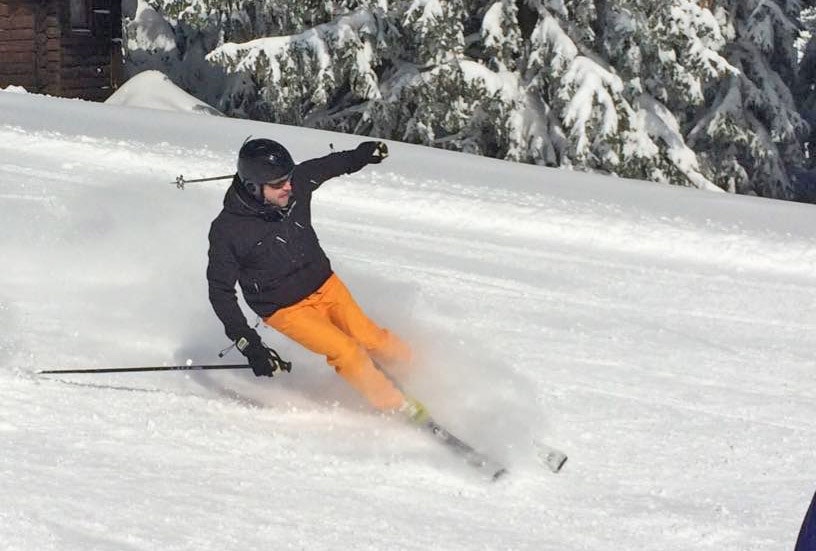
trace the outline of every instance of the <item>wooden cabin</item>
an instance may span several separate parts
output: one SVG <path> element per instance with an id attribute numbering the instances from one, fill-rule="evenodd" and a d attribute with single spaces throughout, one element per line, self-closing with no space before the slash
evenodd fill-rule
<path id="1" fill-rule="evenodd" d="M 106 99 L 122 81 L 122 29 L 121 0 L 0 0 L 0 89 L 12 85 L 21 86 L 30 92 L 99 101 Z"/>

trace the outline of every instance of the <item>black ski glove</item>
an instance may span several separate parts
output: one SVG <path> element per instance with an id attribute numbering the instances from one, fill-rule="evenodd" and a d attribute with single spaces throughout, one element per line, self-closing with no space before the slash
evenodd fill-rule
<path id="1" fill-rule="evenodd" d="M 257 335 L 252 338 L 241 338 L 235 343 L 238 349 L 248 360 L 248 362 L 255 376 L 265 376 L 272 377 L 274 372 L 279 369 L 287 372 L 291 372 L 291 363 L 283 360 L 276 351 L 265 346 Z"/>
<path id="2" fill-rule="evenodd" d="M 379 141 L 364 141 L 355 150 L 355 154 L 360 162 L 364 165 L 367 164 L 378 164 L 384 160 L 389 154 L 387 145 L 383 142 Z"/>

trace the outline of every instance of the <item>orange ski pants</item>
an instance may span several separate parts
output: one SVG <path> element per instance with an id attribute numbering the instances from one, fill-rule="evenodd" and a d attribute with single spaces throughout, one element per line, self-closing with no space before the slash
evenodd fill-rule
<path id="1" fill-rule="evenodd" d="M 300 302 L 277 311 L 265 319 L 265 323 L 313 352 L 324 356 L 337 373 L 379 410 L 397 410 L 406 398 L 374 364 L 372 358 L 385 364 L 410 362 L 412 353 L 408 345 L 391 332 L 378 326 L 368 318 L 354 300 L 344 283 L 334 273 L 318 290 Z"/>

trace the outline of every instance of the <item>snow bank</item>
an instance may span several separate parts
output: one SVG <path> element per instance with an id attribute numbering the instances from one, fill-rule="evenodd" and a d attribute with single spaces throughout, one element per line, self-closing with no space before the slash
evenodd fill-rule
<path id="1" fill-rule="evenodd" d="M 1 91 L 12 93 L 19 93 L 24 94 L 28 93 L 26 89 L 24 87 L 12 85 L 10 85 L 5 88 L 0 88 L 0 92 Z"/>
<path id="2" fill-rule="evenodd" d="M 157 70 L 149 70 L 140 73 L 129 79 L 108 98 L 105 103 L 113 105 L 195 113 L 222 116 L 219 111 L 177 87 L 167 76 Z"/>

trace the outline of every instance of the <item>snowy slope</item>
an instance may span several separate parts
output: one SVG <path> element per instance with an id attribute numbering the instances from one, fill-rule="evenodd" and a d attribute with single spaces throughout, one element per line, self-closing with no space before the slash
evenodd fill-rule
<path id="1" fill-rule="evenodd" d="M 182 192 L 169 183 L 180 173 L 189 178 L 230 173 L 236 151 L 247 135 L 280 139 L 301 160 L 357 145 L 360 138 L 260 123 L 0 92 L 0 436 L 0 542 L 9 550 L 299 549 L 774 550 L 791 548 L 816 481 L 813 457 L 816 234 L 813 206 L 717 194 L 526 166 L 395 143 L 386 163 L 327 183 L 314 197 L 315 224 L 335 267 L 367 311 L 414 342 L 423 360 L 406 383 L 448 427 L 509 464 L 514 474 L 501 484 L 486 484 L 435 443 L 395 420 L 371 412 L 320 359 L 266 330 L 261 335 L 296 364 L 292 374 L 261 381 L 244 372 L 41 377 L 36 369 L 240 361 L 234 353 L 219 361 L 216 353 L 228 344 L 208 303 L 204 275 L 209 221 L 218 213 L 226 182 L 192 185 Z M 555 443 L 571 456 L 561 475 L 548 474 L 534 459 L 532 440 Z"/>

